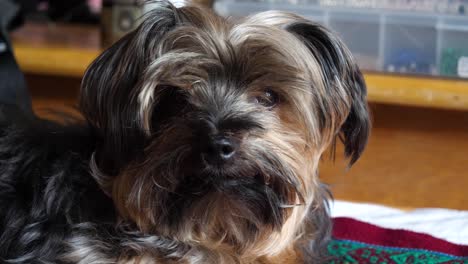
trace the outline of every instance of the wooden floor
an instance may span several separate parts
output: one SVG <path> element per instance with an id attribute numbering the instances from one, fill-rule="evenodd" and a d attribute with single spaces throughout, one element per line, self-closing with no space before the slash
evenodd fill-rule
<path id="1" fill-rule="evenodd" d="M 442 207 L 468 210 L 468 112 L 405 107 L 374 104 L 372 106 L 374 123 L 371 138 L 367 149 L 362 158 L 350 171 L 346 171 L 346 163 L 338 157 L 334 164 L 325 158 L 321 168 L 321 178 L 330 185 L 336 199 L 381 203 L 388 205 L 407 208 L 420 207 Z M 67 106 L 75 106 L 79 85 L 79 79 L 60 77 L 29 76 L 27 76 L 33 98 L 34 109 L 42 115 L 48 115 L 51 109 L 63 110 Z"/>
<path id="2" fill-rule="evenodd" d="M 445 207 L 459 209 L 468 209 L 468 112 L 462 112 L 380 105 L 373 105 L 374 126 L 368 147 L 360 161 L 346 173 L 343 160 L 337 160 L 334 167 L 331 162 L 324 162 L 321 172 L 322 178 L 325 182 L 329 183 L 336 198 L 341 199 L 376 202 L 394 206 L 409 208 L 418 207 Z"/>
<path id="3" fill-rule="evenodd" d="M 78 78 L 38 75 L 26 75 L 26 77 L 32 99 L 33 110 L 42 117 L 49 118 L 53 118 L 56 116 L 53 112 L 76 112 L 77 102 L 81 80 Z"/>

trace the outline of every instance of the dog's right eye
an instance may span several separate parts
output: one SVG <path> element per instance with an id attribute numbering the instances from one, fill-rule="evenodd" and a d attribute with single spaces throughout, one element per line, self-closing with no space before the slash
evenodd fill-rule
<path id="1" fill-rule="evenodd" d="M 265 89 L 262 94 L 260 94 L 254 97 L 254 102 L 268 108 L 272 108 L 276 106 L 279 100 L 279 98 L 278 94 L 271 89 Z"/>
<path id="2" fill-rule="evenodd" d="M 158 103 L 153 110 L 152 121 L 153 127 L 156 128 L 160 125 L 167 123 L 172 118 L 180 114 L 187 106 L 187 95 L 183 91 L 176 87 L 164 87 L 164 92 L 160 96 Z"/>

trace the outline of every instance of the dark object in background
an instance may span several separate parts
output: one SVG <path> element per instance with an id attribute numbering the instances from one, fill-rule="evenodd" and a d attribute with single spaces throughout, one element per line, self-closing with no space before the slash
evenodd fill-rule
<path id="1" fill-rule="evenodd" d="M 102 43 L 104 47 L 108 47 L 124 35 L 138 26 L 138 21 L 144 13 L 144 6 L 140 4 L 135 0 L 104 0 L 103 5 L 101 17 L 102 33 Z"/>
<path id="2" fill-rule="evenodd" d="M 99 14 L 92 11 L 87 0 L 15 0 L 21 7 L 21 12 L 30 20 L 47 20 L 71 23 L 92 24 L 98 24 L 100 20 Z"/>
<path id="3" fill-rule="evenodd" d="M 96 24 L 99 23 L 99 15 L 92 13 L 90 8 L 86 0 L 48 0 L 49 4 L 48 13 L 50 18 L 55 21 L 71 22 Z"/>
<path id="4" fill-rule="evenodd" d="M 25 113 L 32 114 L 31 101 L 27 90 L 27 86 L 23 74 L 20 70 L 15 60 L 12 49 L 11 43 L 8 37 L 8 29 L 11 28 L 13 21 L 18 21 L 17 17 L 19 10 L 19 6 L 9 0 L 0 0 L 0 119 L 3 114 L 6 118 L 7 117 L 4 110 L 12 106 L 18 107 Z"/>
<path id="5" fill-rule="evenodd" d="M 152 3 L 139 0 L 103 0 L 103 5 L 101 13 L 102 37 L 102 43 L 104 47 L 108 47 L 129 32 L 133 30 L 137 27 L 145 13 L 152 9 Z M 191 0 L 192 3 L 207 7 L 212 7 L 214 0 Z M 182 4 L 184 0 L 174 0 L 171 2 Z"/>

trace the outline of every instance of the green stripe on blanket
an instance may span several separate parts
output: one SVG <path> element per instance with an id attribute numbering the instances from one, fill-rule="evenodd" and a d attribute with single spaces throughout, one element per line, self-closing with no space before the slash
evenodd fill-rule
<path id="1" fill-rule="evenodd" d="M 328 252 L 335 259 L 328 263 L 333 264 L 358 263 L 363 264 L 401 264 L 405 263 L 418 264 L 461 264 L 468 263 L 468 259 L 425 250 L 387 247 L 372 245 L 351 241 L 333 239 L 328 246 Z"/>

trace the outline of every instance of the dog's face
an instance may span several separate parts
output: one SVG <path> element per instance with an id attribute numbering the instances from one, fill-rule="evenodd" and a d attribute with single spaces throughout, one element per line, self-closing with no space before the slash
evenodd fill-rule
<path id="1" fill-rule="evenodd" d="M 274 255 L 292 244 L 304 229 L 303 221 L 316 210 L 326 210 L 319 181 L 316 176 L 317 165 L 323 151 L 340 135 L 345 145 L 345 151 L 353 163 L 358 159 L 366 143 L 369 129 L 365 86 L 360 72 L 340 40 L 320 25 L 290 14 L 281 12 L 265 12 L 234 23 L 197 7 L 175 8 L 169 5 L 162 5 L 147 15 L 139 28 L 122 39 L 102 54 L 88 69 L 82 86 L 81 109 L 87 119 L 102 139 L 96 150 L 93 167 L 97 179 L 105 191 L 111 195 L 122 218 L 135 223 L 145 232 L 169 236 L 188 243 L 197 243 L 207 247 L 231 247 L 237 251 L 260 255 Z"/>

